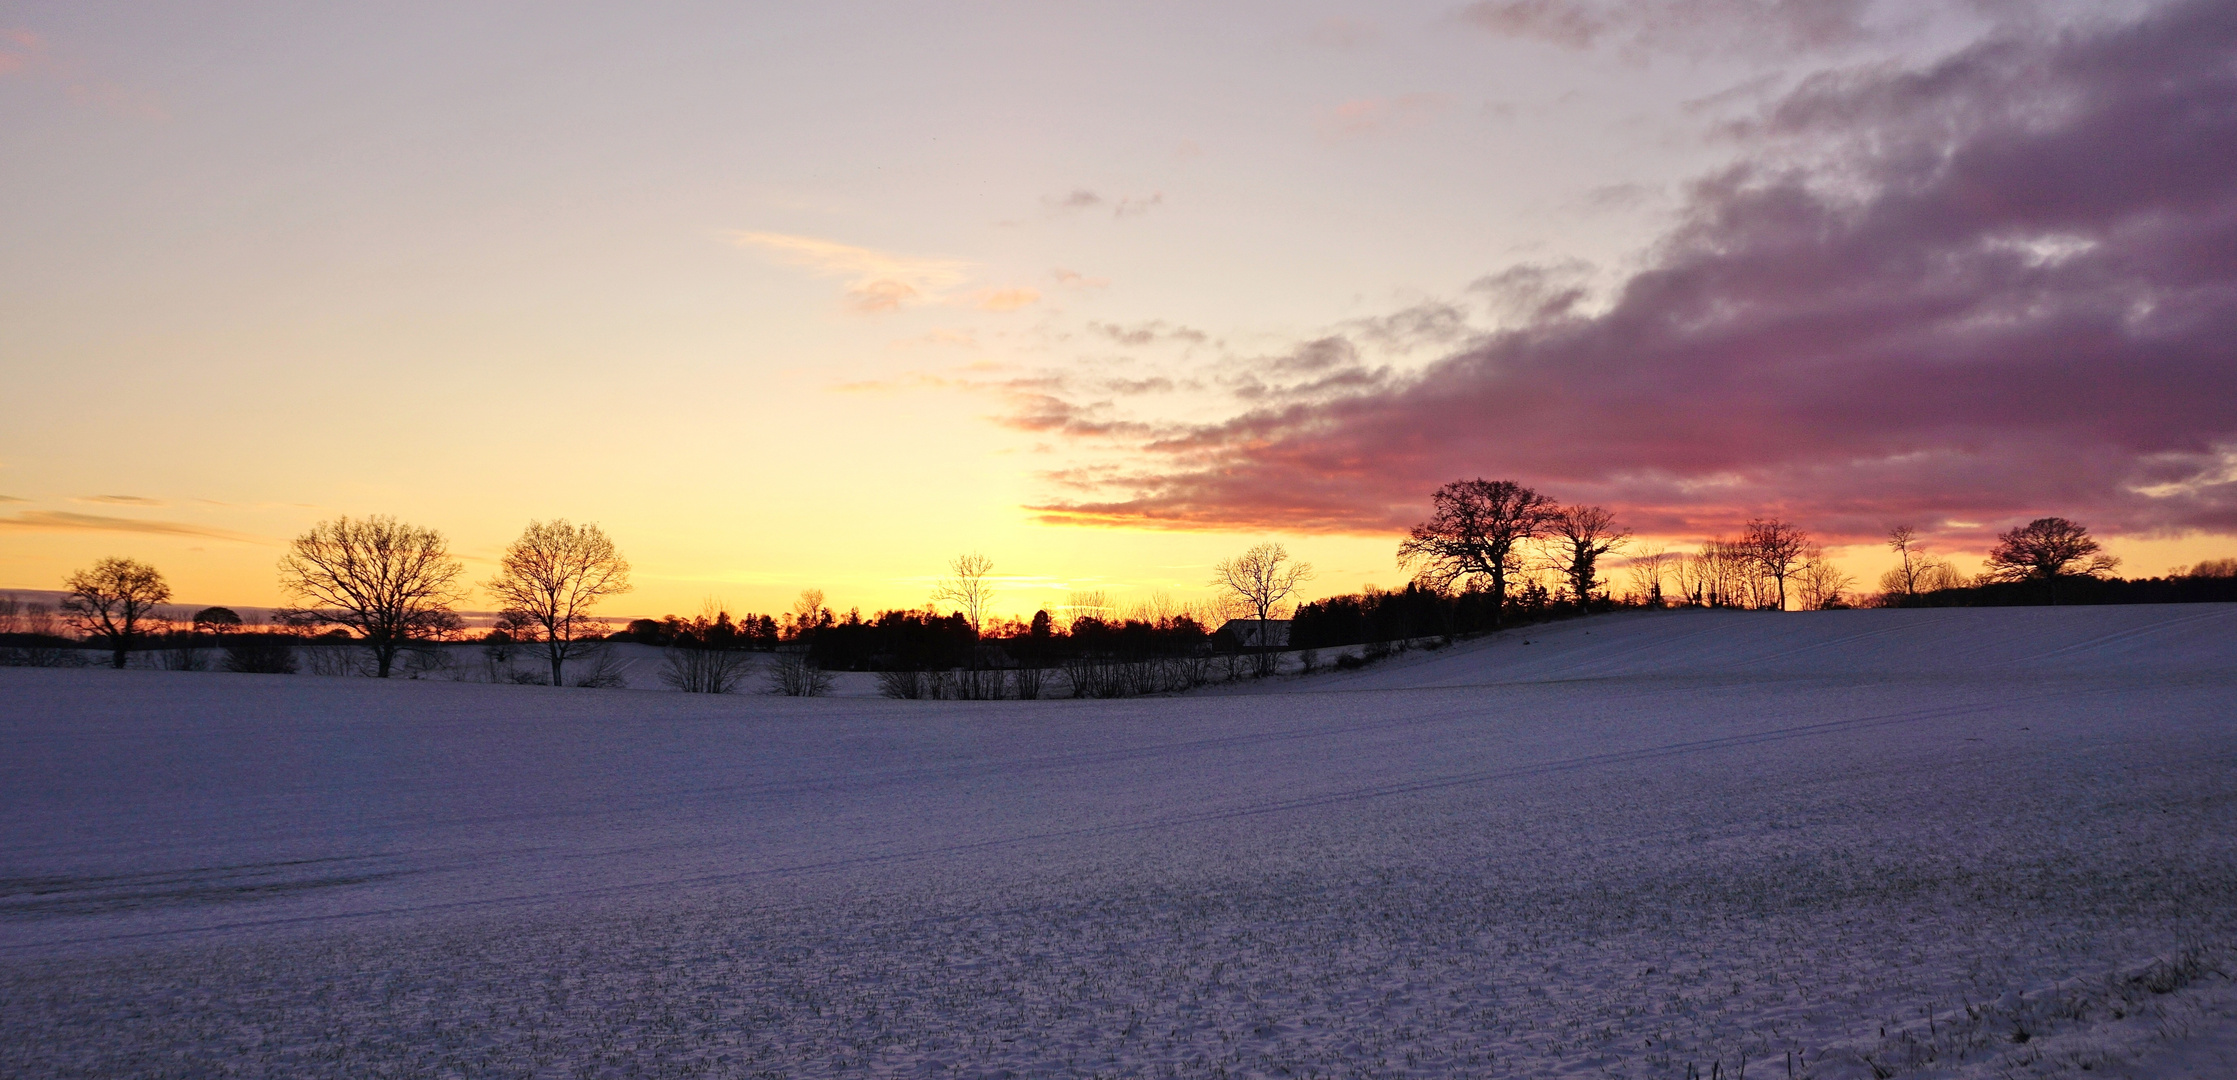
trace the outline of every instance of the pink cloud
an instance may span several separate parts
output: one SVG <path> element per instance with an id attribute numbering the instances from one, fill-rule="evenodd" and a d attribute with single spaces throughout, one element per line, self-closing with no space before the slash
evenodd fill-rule
<path id="1" fill-rule="evenodd" d="M 2237 8 L 2196 0 L 2089 34 L 1998 37 L 1916 72 L 1867 71 L 1812 80 L 1767 110 L 1750 137 L 1821 140 L 1838 153 L 1814 169 L 1734 168 L 1694 184 L 1680 225 L 1601 313 L 1583 314 L 1541 275 L 1516 278 L 1549 294 L 1518 324 L 1405 377 L 1370 378 L 1357 363 L 1332 363 L 1327 373 L 1349 377 L 1304 396 L 1276 395 L 1227 420 L 1162 433 L 1094 487 L 1037 508 L 1052 519 L 1138 525 L 1382 532 L 1419 518 L 1430 490 L 1454 477 L 1515 476 L 1564 499 L 1615 503 L 1642 529 L 1707 532 L 1753 513 L 1785 512 L 1833 536 L 1868 537 L 1899 517 L 1993 522 L 2059 512 L 2110 531 L 2237 530 Z"/>
<path id="2" fill-rule="evenodd" d="M 1319 120 L 1319 129 L 1324 137 L 1333 140 L 1349 139 L 1421 126 L 1441 111 L 1449 104 L 1443 96 L 1432 93 L 1410 93 L 1391 98 L 1366 98 L 1343 102 L 1324 113 Z"/>
<path id="3" fill-rule="evenodd" d="M 26 72 L 41 59 L 46 50 L 45 43 L 40 36 L 28 30 L 18 28 L 0 29 L 0 76 Z"/>

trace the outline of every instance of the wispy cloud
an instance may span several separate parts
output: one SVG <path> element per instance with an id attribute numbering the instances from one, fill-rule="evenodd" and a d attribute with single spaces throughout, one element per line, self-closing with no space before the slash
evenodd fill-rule
<path id="1" fill-rule="evenodd" d="M 1798 54 L 1840 48 L 1871 38 L 1868 0 L 1478 0 L 1459 9 L 1455 15 L 1462 23 L 1500 37 L 1536 41 L 1576 52 L 1609 45 L 1633 54 L 1668 52 L 1696 55 L 1744 53 Z"/>
<path id="2" fill-rule="evenodd" d="M 248 534 L 179 522 L 123 518 L 63 511 L 24 511 L 11 515 L 0 515 L 0 528 L 34 531 L 73 531 L 129 533 L 196 537 L 255 544 L 271 544 L 269 539 Z"/>
<path id="3" fill-rule="evenodd" d="M 1164 198 L 1162 192 L 1153 192 L 1147 195 L 1108 197 L 1094 190 L 1082 187 L 1073 189 L 1060 195 L 1045 196 L 1041 199 L 1045 215 L 1057 218 L 1070 217 L 1092 212 L 1101 215 L 1108 207 L 1108 216 L 1115 219 L 1136 217 L 1162 205 Z"/>
<path id="4" fill-rule="evenodd" d="M 888 313 L 912 306 L 941 305 L 972 308 L 990 312 L 1013 312 L 1039 302 L 1040 290 L 1027 286 L 969 288 L 977 264 L 957 259 L 903 255 L 817 238 L 775 233 L 741 231 L 728 234 L 733 244 L 765 252 L 778 260 L 820 276 L 846 279 L 842 303 L 850 311 L 866 314 Z"/>
<path id="5" fill-rule="evenodd" d="M 0 28 L 0 76 L 18 76 L 26 74 L 36 65 L 44 61 L 47 52 L 44 40 L 34 32 L 20 28 Z"/>
<path id="6" fill-rule="evenodd" d="M 1083 188 L 1078 188 L 1060 196 L 1048 196 L 1043 198 L 1044 205 L 1052 211 L 1065 212 L 1083 211 L 1103 205 L 1106 200 L 1096 192 Z"/>
<path id="7" fill-rule="evenodd" d="M 1203 331 L 1182 325 L 1172 324 L 1159 319 L 1127 325 L 1091 321 L 1088 325 L 1089 330 L 1118 344 L 1131 347 L 1141 347 L 1163 342 L 1177 342 L 1188 345 L 1201 345 L 1209 339 Z"/>
<path id="8" fill-rule="evenodd" d="M 1156 374 L 1136 376 L 1075 371 L 1025 371 L 1000 363 L 980 362 L 945 371 L 912 371 L 886 378 L 841 383 L 831 388 L 837 393 L 888 394 L 917 391 L 949 392 L 985 396 L 999 403 L 999 411 L 988 419 L 1015 430 L 1089 438 L 1152 438 L 1181 432 L 1179 425 L 1144 422 L 1123 414 L 1121 399 L 1170 393 L 1181 387 L 1173 378 Z"/>
<path id="9" fill-rule="evenodd" d="M 996 312 L 1006 312 L 1015 311 L 1038 302 L 1041 296 L 1039 290 L 1029 287 L 1019 287 L 1010 289 L 982 290 L 974 295 L 974 306 L 981 310 Z"/>
<path id="10" fill-rule="evenodd" d="M 72 501 L 83 503 L 113 505 L 138 506 L 161 506 L 165 505 L 162 501 L 144 496 L 112 494 L 76 497 Z"/>
<path id="11" fill-rule="evenodd" d="M 88 72 L 84 64 L 56 52 L 44 36 L 26 28 L 0 28 L 0 79 L 19 79 L 43 82 L 60 88 L 77 103 L 119 115 L 143 119 L 161 120 L 167 118 L 167 111 L 157 97 Z"/>
<path id="12" fill-rule="evenodd" d="M 1089 276 L 1063 267 L 1052 268 L 1051 274 L 1061 288 L 1079 290 L 1089 290 L 1107 287 L 1110 283 L 1109 279 Z"/>
<path id="13" fill-rule="evenodd" d="M 1122 197 L 1114 207 L 1112 217 L 1121 219 L 1138 216 L 1147 213 L 1164 203 L 1164 197 L 1160 191 L 1145 197 Z"/>
<path id="14" fill-rule="evenodd" d="M 1446 109 L 1450 102 L 1443 95 L 1418 91 L 1389 98 L 1364 98 L 1343 102 L 1322 113 L 1318 120 L 1318 127 L 1323 137 L 1332 141 L 1348 140 L 1421 126 Z"/>
<path id="15" fill-rule="evenodd" d="M 961 260 L 903 255 L 817 238 L 765 232 L 737 231 L 727 235 L 738 246 L 759 250 L 787 264 L 801 267 L 819 276 L 846 279 L 843 303 L 851 310 L 864 313 L 891 312 L 907 305 L 936 301 L 967 278 L 973 264 Z"/>

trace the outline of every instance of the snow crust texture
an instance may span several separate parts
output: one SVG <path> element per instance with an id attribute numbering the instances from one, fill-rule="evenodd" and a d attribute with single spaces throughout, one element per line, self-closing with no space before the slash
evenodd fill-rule
<path id="1" fill-rule="evenodd" d="M 1770 1076 L 2232 1076 L 2237 1035 L 2237 607 L 1790 614 L 1654 613 L 1530 628 L 1341 674 L 1272 680 L 1246 693 L 1092 703 L 824 700 L 141 671 L 0 669 L 0 1076 L 56 1076 L 1293 1076 Z"/>

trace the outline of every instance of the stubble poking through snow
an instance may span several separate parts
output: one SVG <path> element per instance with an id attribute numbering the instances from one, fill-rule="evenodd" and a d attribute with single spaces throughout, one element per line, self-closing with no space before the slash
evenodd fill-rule
<path id="1" fill-rule="evenodd" d="M 1685 1076 L 1689 1067 L 1782 1076 L 1791 1050 L 1811 1075 L 2216 1075 L 2234 1004 L 2227 975 L 2237 932 L 2236 609 L 2205 606 L 2051 611 L 1648 615 L 1543 627 L 1343 676 L 1269 684 L 1278 693 L 1118 702 L 967 703 L 791 700 L 149 672 L 1 671 L 0 1072 L 7 1075 L 918 1076 Z"/>

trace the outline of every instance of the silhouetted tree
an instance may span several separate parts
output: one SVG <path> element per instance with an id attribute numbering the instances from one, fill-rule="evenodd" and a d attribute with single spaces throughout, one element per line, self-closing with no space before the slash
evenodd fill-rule
<path id="1" fill-rule="evenodd" d="M 1599 557 L 1619 548 L 1629 540 L 1630 531 L 1616 525 L 1610 511 L 1596 506 L 1570 506 L 1553 511 L 1549 526 L 1561 570 L 1579 607 L 1583 608 L 1598 585 L 1597 562 Z"/>
<path id="2" fill-rule="evenodd" d="M 450 555 L 441 532 L 402 523 L 391 517 L 378 515 L 362 519 L 343 517 L 317 525 L 294 540 L 280 564 L 282 589 L 306 604 L 290 614 L 299 621 L 337 625 L 356 632 L 373 652 L 377 677 L 388 678 L 397 655 L 410 641 L 439 636 L 462 625 L 451 605 L 464 595 L 458 583 L 464 567 Z"/>
<path id="3" fill-rule="evenodd" d="M 1278 605 L 1295 591 L 1298 585 L 1314 575 L 1309 563 L 1290 564 L 1286 548 L 1277 541 L 1254 546 L 1241 555 L 1216 564 L 1211 584 L 1221 588 L 1250 610 L 1260 625 L 1257 639 L 1262 647 L 1268 643 L 1266 623 Z M 1261 676 L 1271 674 L 1278 661 L 1278 654 L 1268 651 L 1259 653 L 1256 669 Z"/>
<path id="4" fill-rule="evenodd" d="M 169 599 L 170 589 L 156 568 L 129 558 L 111 557 L 102 559 L 91 568 L 74 572 L 65 581 L 66 596 L 60 605 L 67 618 L 87 637 L 105 643 L 112 653 L 113 668 L 125 668 L 129 650 L 155 606 Z"/>
<path id="5" fill-rule="evenodd" d="M 969 623 L 975 635 L 982 631 L 983 621 L 993 596 L 993 584 L 989 578 L 993 565 L 991 559 L 983 554 L 972 553 L 957 556 L 950 564 L 950 577 L 939 583 L 932 596 L 933 603 L 952 603 Z"/>
<path id="6" fill-rule="evenodd" d="M 710 600 L 699 617 L 686 619 L 668 616 L 661 629 L 668 642 L 660 679 L 673 688 L 692 693 L 726 694 L 735 692 L 756 666 L 750 653 L 753 643 L 750 631 Z"/>
<path id="7" fill-rule="evenodd" d="M 213 606 L 197 611 L 192 617 L 191 622 L 196 629 L 204 632 L 222 634 L 233 632 L 243 626 L 243 621 L 239 614 L 232 609 L 220 606 Z"/>
<path id="8" fill-rule="evenodd" d="M 1641 602 L 1651 607 L 1660 608 L 1664 606 L 1664 586 L 1672 556 L 1658 548 L 1630 557 L 1628 565 L 1635 589 Z"/>
<path id="9" fill-rule="evenodd" d="M 1420 567 L 1416 578 L 1439 591 L 1450 590 L 1457 582 L 1474 577 L 1489 578 L 1493 625 L 1496 629 L 1506 599 L 1508 574 L 1516 568 L 1522 542 L 1543 536 L 1557 507 L 1551 499 L 1512 481 L 1488 481 L 1480 479 L 1449 482 L 1434 493 L 1432 519 L 1414 526 L 1397 552 L 1401 567 Z"/>
<path id="10" fill-rule="evenodd" d="M 1808 535 L 1798 528 L 1777 518 L 1750 519 L 1740 543 L 1746 557 L 1775 588 L 1774 596 L 1767 598 L 1777 610 L 1785 610 L 1787 595 L 1787 581 L 1803 566 L 1810 544 Z"/>
<path id="11" fill-rule="evenodd" d="M 273 674 L 291 674 L 297 671 L 298 664 L 295 648 L 297 636 L 292 627 L 283 624 L 277 628 L 261 623 L 252 627 L 245 624 L 227 637 L 223 665 L 227 671 L 238 673 Z"/>
<path id="12" fill-rule="evenodd" d="M 1900 593 L 1912 597 L 1921 591 L 1921 577 L 1925 570 L 1925 557 L 1918 544 L 1916 529 L 1908 525 L 1898 525 L 1890 529 L 1886 545 L 1899 556 L 1899 564 L 1882 579 L 1883 591 Z"/>
<path id="13" fill-rule="evenodd" d="M 1211 584 L 1224 589 L 1246 606 L 1260 623 L 1266 622 L 1280 603 L 1294 593 L 1299 584 L 1313 577 L 1313 569 L 1309 563 L 1290 563 L 1286 548 L 1279 541 L 1255 545 L 1241 555 L 1216 563 Z"/>
<path id="14" fill-rule="evenodd" d="M 801 591 L 794 604 L 792 611 L 786 615 L 786 623 L 783 636 L 789 640 L 800 640 L 812 638 L 818 630 L 836 624 L 835 616 L 825 604 L 825 594 L 821 589 L 809 588 Z"/>
<path id="15" fill-rule="evenodd" d="M 563 665 L 569 659 L 603 643 L 607 623 L 590 615 L 588 610 L 605 597 L 630 592 L 629 564 L 597 525 L 575 526 L 563 519 L 547 523 L 532 520 L 504 554 L 499 575 L 485 586 L 510 612 L 523 616 L 543 645 L 554 686 L 564 686 Z"/>
<path id="16" fill-rule="evenodd" d="M 1804 554 L 1803 562 L 1797 574 L 1799 597 L 1804 610 L 1824 610 L 1848 606 L 1848 591 L 1854 583 L 1853 577 L 1842 570 L 1831 561 L 1822 547 L 1811 545 Z"/>
<path id="17" fill-rule="evenodd" d="M 2081 525 L 2060 517 L 2044 517 L 1998 535 L 1998 544 L 1987 556 L 1988 577 L 2001 581 L 2039 581 L 2045 584 L 2051 603 L 2057 604 L 2057 580 L 2067 576 L 2096 576 L 2110 572 L 2119 561 L 2103 553 L 2101 546 Z"/>

